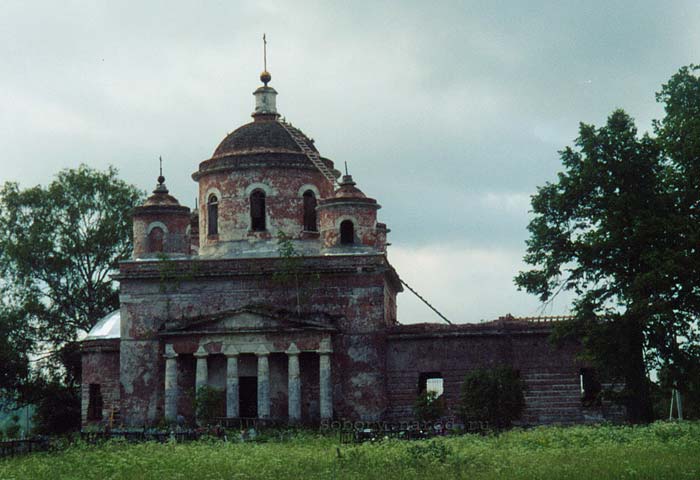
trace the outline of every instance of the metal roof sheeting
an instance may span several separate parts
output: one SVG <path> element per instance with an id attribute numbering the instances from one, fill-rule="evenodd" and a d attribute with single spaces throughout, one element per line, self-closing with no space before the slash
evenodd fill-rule
<path id="1" fill-rule="evenodd" d="M 107 315 L 97 322 L 84 339 L 85 340 L 112 339 L 116 339 L 120 338 L 120 326 L 121 322 L 120 311 L 117 310 Z"/>

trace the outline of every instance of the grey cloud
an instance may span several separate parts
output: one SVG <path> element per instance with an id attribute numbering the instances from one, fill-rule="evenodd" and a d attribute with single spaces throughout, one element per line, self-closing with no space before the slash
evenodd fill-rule
<path id="1" fill-rule="evenodd" d="M 615 107 L 625 108 L 645 131 L 661 112 L 653 93 L 682 65 L 694 62 L 700 38 L 700 3 L 687 1 L 488 2 L 464 1 L 422 2 L 332 2 L 310 1 L 284 2 L 23 2 L 4 1 L 0 25 L 0 104 L 0 181 L 15 180 L 26 186 L 48 182 L 57 170 L 84 162 L 96 167 L 117 166 L 126 180 L 150 190 L 155 182 L 158 155 L 164 156 L 168 188 L 185 204 L 193 206 L 196 186 L 189 176 L 228 132 L 248 121 L 262 64 L 260 34 L 268 32 L 271 71 L 281 113 L 315 139 L 321 152 L 341 165 L 346 160 L 360 187 L 384 206 L 379 216 L 392 228 L 391 241 L 403 249 L 448 244 L 457 249 L 486 247 L 523 251 L 528 217 L 527 197 L 555 175 L 560 166 L 557 151 L 575 139 L 579 120 L 600 125 Z M 492 288 L 512 289 L 510 281 Z"/>

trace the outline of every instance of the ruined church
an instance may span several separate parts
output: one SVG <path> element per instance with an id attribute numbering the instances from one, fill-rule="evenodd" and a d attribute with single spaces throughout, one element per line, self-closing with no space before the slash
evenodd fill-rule
<path id="1" fill-rule="evenodd" d="M 151 196 L 133 211 L 133 256 L 119 265 L 120 309 L 101 320 L 82 341 L 82 425 L 111 421 L 133 427 L 180 419 L 195 421 L 195 395 L 205 386 L 222 396 L 221 419 L 268 419 L 281 422 L 315 424 L 325 420 L 411 421 L 416 396 L 430 388 L 444 398 L 448 415 L 456 415 L 463 376 L 475 368 L 507 365 L 517 369 L 526 387 L 526 404 L 521 424 L 570 423 L 601 419 L 606 413 L 603 407 L 588 403 L 595 388 L 588 369 L 576 357 L 577 345 L 555 347 L 548 341 L 553 319 L 503 317 L 487 323 L 450 325 L 440 322 L 405 325 L 398 320 L 396 299 L 404 285 L 387 257 L 387 225 L 378 221 L 379 202 L 362 191 L 350 175 L 341 175 L 332 161 L 321 154 L 308 136 L 281 118 L 276 107 L 277 90 L 268 85 L 272 77 L 264 70 L 255 97 L 253 121 L 232 131 L 191 176 L 199 186 L 198 207 L 192 212 L 168 192 L 162 173 Z"/>

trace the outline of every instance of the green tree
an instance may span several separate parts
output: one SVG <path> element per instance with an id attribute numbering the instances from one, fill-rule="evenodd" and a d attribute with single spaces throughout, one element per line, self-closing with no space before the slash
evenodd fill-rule
<path id="1" fill-rule="evenodd" d="M 663 103 L 665 114 L 661 120 L 654 122 L 655 132 L 668 166 L 667 190 L 673 195 L 673 208 L 667 220 L 668 232 L 673 238 L 673 248 L 667 250 L 658 279 L 664 288 L 662 300 L 668 304 L 669 309 L 676 318 L 671 327 L 663 322 L 664 318 L 655 318 L 650 327 L 652 341 L 659 351 L 657 366 L 662 373 L 663 385 L 668 388 L 674 385 L 688 399 L 687 410 L 700 411 L 700 384 L 697 376 L 700 371 L 700 289 L 698 285 L 700 277 L 700 162 L 700 66 L 691 65 L 682 68 L 665 84 L 657 95 L 657 101 Z"/>
<path id="2" fill-rule="evenodd" d="M 581 124 L 574 148 L 568 147 L 560 152 L 564 170 L 555 182 L 541 186 L 532 198 L 533 218 L 528 227 L 530 234 L 525 262 L 535 267 L 516 275 L 516 284 L 546 302 L 563 290 L 574 292 L 573 312 L 576 319 L 556 329 L 555 338 L 576 338 L 583 342 L 585 356 L 593 362 L 604 378 L 621 381 L 623 387 L 614 397 L 627 406 L 632 421 L 648 421 L 652 415 L 648 374 L 650 369 L 673 365 L 677 380 L 681 382 L 698 362 L 698 331 L 700 254 L 697 249 L 700 232 L 697 209 L 700 204 L 697 175 L 700 171 L 700 145 L 699 136 L 700 89 L 695 66 L 682 68 L 662 89 L 656 98 L 665 104 L 666 116 L 655 124 L 656 137 L 638 135 L 633 120 L 621 110 L 614 111 L 602 128 Z"/>
<path id="3" fill-rule="evenodd" d="M 104 315 L 118 306 L 118 290 L 109 275 L 117 266 L 119 260 L 127 258 L 131 250 L 131 208 L 143 197 L 141 192 L 119 179 L 114 168 L 101 172 L 83 165 L 76 169 L 62 170 L 47 188 L 39 186 L 23 190 L 15 183 L 6 183 L 0 191 L 0 271 L 7 283 L 13 285 L 23 299 L 23 308 L 32 315 L 43 339 L 58 344 L 74 340 L 78 331 L 87 331 Z"/>
<path id="4" fill-rule="evenodd" d="M 7 394 L 18 395 L 22 401 L 38 401 L 61 385 L 76 395 L 79 378 L 79 356 L 76 343 L 79 333 L 88 331 L 101 317 L 118 307 L 118 289 L 109 276 L 130 253 L 132 231 L 130 210 L 143 198 L 143 193 L 119 179 L 114 167 L 104 172 L 82 166 L 61 171 L 47 187 L 20 188 L 16 183 L 7 182 L 0 189 L 0 288 L 3 294 L 0 304 L 0 337 L 1 347 L 0 388 Z M 35 363 L 30 369 L 30 357 Z"/>
<path id="5" fill-rule="evenodd" d="M 560 153 L 565 171 L 559 174 L 558 181 L 541 187 L 532 199 L 534 217 L 528 226 L 531 236 L 527 243 L 526 262 L 537 267 L 516 277 L 516 284 L 546 301 L 563 289 L 575 291 L 574 311 L 576 320 L 557 333 L 581 338 L 591 358 L 605 376 L 624 380 L 626 405 L 633 420 L 650 420 L 651 412 L 648 383 L 643 356 L 645 324 L 652 314 L 652 306 L 646 301 L 654 282 L 649 276 L 658 260 L 654 242 L 661 238 L 664 211 L 661 156 L 656 142 L 647 135 L 639 139 L 633 120 L 620 109 L 609 117 L 606 125 L 598 129 L 590 125 L 581 124 L 575 150 L 568 147 Z"/>
<path id="6" fill-rule="evenodd" d="M 20 309 L 11 305 L 12 300 L 6 292 L 0 291 L 0 341 L 0 392 L 18 392 L 26 382 L 30 371 L 30 354 L 34 347 L 35 332 L 31 325 L 25 321 L 26 317 Z"/>
<path id="7" fill-rule="evenodd" d="M 39 434 L 60 434 L 80 429 L 80 397 L 78 388 L 69 386 L 57 381 L 49 381 L 33 388 L 37 395 L 33 402 L 36 408 L 33 418 L 35 432 Z"/>

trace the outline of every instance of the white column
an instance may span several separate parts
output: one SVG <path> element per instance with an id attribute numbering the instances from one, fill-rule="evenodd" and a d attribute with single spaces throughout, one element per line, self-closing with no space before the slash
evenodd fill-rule
<path id="1" fill-rule="evenodd" d="M 332 353 L 332 348 L 329 337 L 320 342 L 318 353 L 319 355 L 319 381 L 320 403 L 320 413 L 321 419 L 332 419 L 333 415 L 332 383 L 331 380 L 331 361 L 330 357 Z"/>
<path id="2" fill-rule="evenodd" d="M 263 346 L 261 346 L 257 353 L 257 392 L 258 418 L 268 418 L 270 415 L 270 389 L 269 366 L 269 351 Z"/>
<path id="3" fill-rule="evenodd" d="M 195 386 L 197 393 L 200 388 L 207 385 L 208 381 L 208 365 L 207 361 L 208 353 L 201 344 L 198 349 L 194 354 L 196 362 Z"/>
<path id="4" fill-rule="evenodd" d="M 165 347 L 165 352 L 164 356 L 165 360 L 165 379 L 164 404 L 164 413 L 166 421 L 173 422 L 177 420 L 177 403 L 178 397 L 177 374 L 177 356 L 171 344 L 167 344 Z"/>
<path id="5" fill-rule="evenodd" d="M 239 417 L 239 385 L 238 362 L 238 351 L 233 345 L 229 345 L 224 348 L 224 353 L 227 358 L 226 383 L 226 416 L 230 418 Z"/>
<path id="6" fill-rule="evenodd" d="M 301 385 L 299 359 L 300 351 L 293 342 L 286 351 L 288 358 L 288 413 L 289 421 L 293 423 L 301 420 Z"/>

